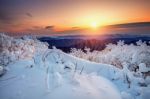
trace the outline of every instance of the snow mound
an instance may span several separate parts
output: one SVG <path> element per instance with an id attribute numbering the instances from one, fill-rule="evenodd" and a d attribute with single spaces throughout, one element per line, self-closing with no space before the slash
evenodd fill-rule
<path id="1" fill-rule="evenodd" d="M 78 73 L 78 69 L 75 75 L 71 70 L 66 70 L 65 65 L 55 63 L 55 64 L 50 62 L 49 64 L 47 63 L 46 67 L 43 66 L 41 67 L 36 64 L 36 65 L 31 61 L 18 61 L 13 64 L 8 65 L 9 69 L 9 70 L 5 75 L 0 78 L 0 97 L 3 99 L 50 99 L 48 98 L 55 99 L 84 99 L 82 98 L 91 99 L 108 99 L 112 97 L 116 99 L 121 99 L 119 92 L 113 84 L 113 83 L 106 79 L 102 77 L 95 74 L 87 74 L 83 73 L 83 74 Z M 65 67 L 62 69 L 61 71 L 61 67 Z M 55 66 L 56 67 L 58 68 L 56 70 Z"/>
<path id="2" fill-rule="evenodd" d="M 48 49 L 48 48 L 46 43 L 43 43 L 39 41 L 34 38 L 32 38 L 27 36 L 21 37 L 23 38 L 18 38 L 14 39 L 13 37 L 10 37 L 1 33 L 0 34 L 0 64 L 2 65 L 6 65 L 16 60 L 23 59 L 32 59 L 35 53 L 35 52 L 39 52 L 38 53 Z"/>
<path id="3" fill-rule="evenodd" d="M 73 48 L 70 53 L 72 55 L 81 58 L 91 61 L 99 63 L 110 64 L 122 69 L 125 62 L 128 63 L 128 69 L 131 71 L 138 71 L 138 67 L 139 68 L 141 69 L 143 68 L 148 69 L 147 73 L 149 70 L 150 72 L 149 68 L 150 70 L 150 45 L 149 47 L 148 42 L 143 42 L 140 40 L 135 43 L 137 44 L 125 44 L 124 41 L 118 41 L 118 43 L 116 44 L 108 44 L 104 50 L 100 51 L 90 51 L 90 48 L 85 48 L 84 50 Z M 143 65 L 142 68 L 141 68 L 140 64 L 143 63 L 145 64 L 144 68 Z"/>
<path id="4" fill-rule="evenodd" d="M 122 63 L 123 65 L 123 69 L 119 69 L 112 65 L 92 62 L 67 54 L 55 48 L 49 50 L 46 43 L 42 43 L 35 39 L 27 37 L 24 38 L 26 39 L 18 38 L 17 39 L 1 34 L 1 41 L 2 51 L 0 54 L 8 58 L 1 58 L 0 73 L 3 76 L 0 76 L 0 97 L 3 99 L 71 99 L 84 99 L 82 98 L 91 99 L 108 99 L 112 98 L 117 99 L 147 99 L 150 97 L 149 82 L 149 76 L 147 76 L 144 79 L 143 76 L 140 71 L 138 75 L 129 70 L 128 66 L 129 66 L 127 62 Z M 15 53 L 16 50 L 8 50 L 17 45 L 17 52 L 19 53 Z M 23 50 L 28 54 L 32 54 L 28 57 L 24 54 L 20 54 Z M 27 47 L 27 49 L 32 49 L 32 51 L 25 50 L 23 47 Z M 7 59 L 14 57 L 16 58 L 11 61 Z M 21 43 L 26 44 L 23 46 L 18 46 Z M 9 43 L 10 43 L 9 47 L 4 45 Z M 140 64 L 140 66 L 145 66 L 144 64 Z M 145 69 L 141 69 L 139 70 L 145 71 Z M 11 56 L 10 53 L 14 53 Z M 3 61 L 8 61 L 6 63 Z M 5 39 L 7 38 L 12 40 Z M 13 42 L 15 41 L 20 43 Z M 29 43 L 33 42 L 33 44 Z"/>

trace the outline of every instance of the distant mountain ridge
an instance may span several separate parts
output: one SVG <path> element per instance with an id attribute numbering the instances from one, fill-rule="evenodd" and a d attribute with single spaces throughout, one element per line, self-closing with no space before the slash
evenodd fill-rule
<path id="1" fill-rule="evenodd" d="M 148 42 L 150 41 L 150 36 L 144 35 L 123 35 L 117 34 L 119 35 L 109 35 L 93 37 L 84 36 L 80 35 L 72 36 L 65 36 L 49 37 L 42 37 L 38 38 L 39 40 L 43 42 L 47 42 L 48 43 L 50 48 L 53 46 L 57 47 L 57 48 L 61 49 L 66 52 L 70 51 L 71 47 L 72 48 L 84 49 L 86 47 L 90 48 L 92 50 L 101 50 L 105 48 L 105 44 L 106 45 L 109 43 L 116 43 L 120 40 L 124 40 L 125 42 L 125 43 L 129 44 L 133 43 L 134 44 L 138 41 L 140 40 Z"/>

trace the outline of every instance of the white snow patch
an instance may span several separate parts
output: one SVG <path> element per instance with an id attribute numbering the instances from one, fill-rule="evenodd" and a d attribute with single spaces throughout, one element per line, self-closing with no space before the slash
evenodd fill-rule
<path id="1" fill-rule="evenodd" d="M 69 54 L 67 54 L 55 48 L 49 50 L 47 44 L 39 42 L 39 41 L 26 37 L 22 39 L 15 39 L 11 37 L 1 34 L 0 37 L 0 43 L 2 47 L 0 54 L 0 75 L 3 74 L 0 78 L 0 98 L 3 99 L 85 99 L 132 99 L 148 99 L 150 96 L 150 85 L 149 76 L 144 77 L 142 72 L 149 72 L 148 66 L 149 62 L 149 51 L 146 50 L 150 47 L 144 43 L 138 42 L 139 45 L 137 46 L 138 50 L 134 53 L 135 49 L 131 49 L 136 47 L 132 45 L 128 46 L 123 43 L 124 42 L 119 42 L 117 46 L 115 45 L 110 45 L 106 47 L 108 52 L 105 56 L 105 52 L 96 53 L 98 52 L 91 53 L 87 48 L 88 55 L 90 56 L 79 54 L 87 57 L 84 59 L 78 58 Z M 139 71 L 135 72 L 132 70 L 134 66 L 139 66 Z M 99 62 L 103 60 L 103 63 L 98 63 L 89 61 L 87 60 L 92 60 L 90 59 L 100 61 Z M 95 58 L 96 55 L 103 58 L 103 59 L 97 60 L 97 57 Z M 116 68 L 114 65 L 122 67 L 122 69 Z M 122 49 L 117 53 L 115 52 L 119 50 L 117 49 Z M 140 53 L 140 57 L 138 57 L 137 53 Z M 127 55 L 126 52 L 130 52 Z M 5 75 L 3 73 L 5 69 Z M 100 53 L 103 55 L 100 56 Z M 120 53 L 123 51 L 121 55 Z"/>

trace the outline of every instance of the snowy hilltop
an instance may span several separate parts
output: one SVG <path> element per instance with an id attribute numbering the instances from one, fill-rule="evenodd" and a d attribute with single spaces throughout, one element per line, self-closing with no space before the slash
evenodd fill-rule
<path id="1" fill-rule="evenodd" d="M 113 44 L 109 44 L 103 51 L 96 51 L 90 52 L 90 49 L 86 48 L 86 52 L 78 49 L 72 49 L 70 53 L 66 53 L 54 47 L 51 49 L 48 48 L 48 44 L 43 42 L 38 41 L 35 37 L 26 36 L 19 38 L 15 38 L 8 36 L 4 34 L 0 34 L 0 98 L 3 99 L 149 99 L 150 95 L 150 47 L 146 43 L 141 41 L 137 42 L 137 45 L 127 45 L 120 41 L 117 45 Z"/>

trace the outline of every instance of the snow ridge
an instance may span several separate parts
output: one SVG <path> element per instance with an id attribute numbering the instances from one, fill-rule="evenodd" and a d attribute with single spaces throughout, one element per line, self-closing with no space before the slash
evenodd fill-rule
<path id="1" fill-rule="evenodd" d="M 150 94 L 149 87 L 150 89 L 150 81 L 149 76 L 144 77 L 140 72 L 134 72 L 128 68 L 129 63 L 122 63 L 122 69 L 118 68 L 112 64 L 91 62 L 91 61 L 75 57 L 75 56 L 65 53 L 60 50 L 55 48 L 51 49 L 48 49 L 47 44 L 39 41 L 34 38 L 29 37 L 19 38 L 14 38 L 7 36 L 3 34 L 0 34 L 0 42 L 1 49 L 0 57 L 1 55 L 0 62 L 0 97 L 3 99 L 45 99 L 50 99 L 48 98 L 55 99 L 84 99 L 82 98 L 91 99 L 109 99 L 113 97 L 115 99 L 148 99 Z M 140 63 L 139 67 L 140 66 L 139 70 L 143 72 L 147 72 L 147 67 L 144 63 Z"/>

